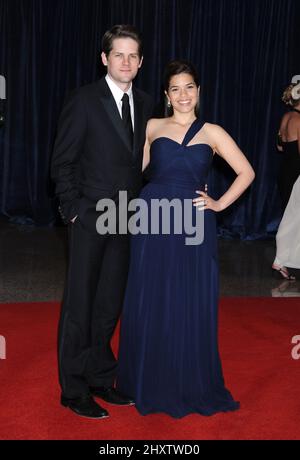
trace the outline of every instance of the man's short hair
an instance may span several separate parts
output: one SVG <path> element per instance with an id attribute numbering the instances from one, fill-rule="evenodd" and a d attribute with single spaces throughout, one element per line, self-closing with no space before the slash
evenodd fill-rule
<path id="1" fill-rule="evenodd" d="M 114 25 L 110 30 L 106 31 L 102 39 L 102 50 L 108 58 L 108 56 L 113 47 L 113 40 L 120 38 L 130 38 L 134 40 L 138 43 L 138 52 L 140 59 L 143 54 L 142 46 L 142 42 L 140 34 L 134 26 L 130 25 Z"/>

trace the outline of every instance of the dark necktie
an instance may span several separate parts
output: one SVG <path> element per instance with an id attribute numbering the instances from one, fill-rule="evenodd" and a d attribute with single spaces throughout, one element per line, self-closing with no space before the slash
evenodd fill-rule
<path id="1" fill-rule="evenodd" d="M 122 98 L 122 118 L 123 122 L 131 147 L 133 146 L 133 130 L 131 116 L 129 100 L 129 97 L 127 93 L 124 93 L 124 94 Z"/>

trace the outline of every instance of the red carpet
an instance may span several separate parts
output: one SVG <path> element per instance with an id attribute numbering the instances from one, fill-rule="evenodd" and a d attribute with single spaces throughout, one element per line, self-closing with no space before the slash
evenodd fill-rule
<path id="1" fill-rule="evenodd" d="M 0 360 L 1 387 L 0 404 L 0 439 L 95 439 L 99 440 L 126 439 L 168 440 L 227 439 L 300 439 L 300 360 L 292 359 L 291 352 L 294 346 L 291 342 L 292 337 L 300 334 L 300 298 L 225 298 L 221 300 L 220 315 L 220 347 L 226 384 L 241 403 L 241 409 L 236 412 L 207 417 L 192 415 L 176 421 L 165 415 L 140 416 L 133 407 L 120 408 L 102 403 L 110 411 L 111 417 L 105 420 L 95 421 L 78 417 L 68 410 L 61 407 L 58 401 L 60 393 L 56 370 L 56 329 L 60 306 L 56 303 L 24 303 L 0 305 L 0 334 L 6 338 L 6 360 Z M 115 336 L 115 349 L 118 340 Z"/>

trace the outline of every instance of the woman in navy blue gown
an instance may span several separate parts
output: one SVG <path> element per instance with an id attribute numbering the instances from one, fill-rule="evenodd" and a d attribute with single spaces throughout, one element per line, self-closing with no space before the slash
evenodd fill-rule
<path id="1" fill-rule="evenodd" d="M 130 267 L 121 324 L 117 386 L 118 390 L 134 397 L 137 410 L 142 414 L 163 412 L 177 418 L 193 413 L 209 415 L 222 411 L 231 411 L 240 407 L 225 387 L 218 349 L 217 329 L 218 303 L 218 262 L 215 213 L 224 209 L 237 199 L 254 179 L 254 173 L 249 163 L 232 138 L 220 126 L 200 122 L 196 115 L 199 99 L 199 87 L 197 75 L 192 65 L 184 61 L 172 61 L 165 70 L 165 94 L 172 113 L 168 118 L 150 120 L 148 124 L 143 169 L 149 164 L 150 180 L 139 196 L 147 203 L 149 210 L 154 200 L 176 200 L 183 204 L 191 203 L 192 223 L 196 224 L 196 213 L 201 213 L 204 223 L 204 237 L 201 244 L 187 244 L 187 230 L 179 234 L 175 231 L 175 213 L 171 213 L 170 234 L 163 234 L 161 223 L 159 233 L 132 235 Z M 204 190 L 214 153 L 221 155 L 237 173 L 236 179 L 224 195 L 216 202 Z M 154 217 L 149 211 L 149 229 Z"/>

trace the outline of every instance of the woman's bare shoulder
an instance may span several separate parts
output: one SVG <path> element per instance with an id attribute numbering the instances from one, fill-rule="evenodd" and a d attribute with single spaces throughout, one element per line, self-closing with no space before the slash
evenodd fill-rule
<path id="1" fill-rule="evenodd" d="M 152 128 L 158 127 L 164 124 L 166 119 L 164 118 L 150 118 L 147 123 L 147 127 L 154 127 Z"/>
<path id="2" fill-rule="evenodd" d="M 282 116 L 281 123 L 281 127 L 285 126 L 291 122 L 291 121 L 294 122 L 300 121 L 300 117 L 298 113 L 297 115 L 297 112 L 289 111 Z"/>
<path id="3" fill-rule="evenodd" d="M 289 123 L 291 123 L 294 125 L 292 126 L 297 126 L 297 128 L 300 124 L 300 114 L 298 112 L 294 111 L 295 112 L 291 112 L 290 115 L 291 115 L 289 119 Z"/>
<path id="4" fill-rule="evenodd" d="M 287 112 L 287 113 L 283 115 L 280 126 L 279 131 L 281 135 L 289 137 L 290 136 L 294 136 L 300 126 L 300 115 L 296 112 Z"/>
<path id="5" fill-rule="evenodd" d="M 166 119 L 164 118 L 152 118 L 148 120 L 147 125 L 147 129 L 148 137 L 152 137 L 153 134 L 158 130 L 163 127 L 166 123 Z"/>
<path id="6" fill-rule="evenodd" d="M 226 134 L 226 131 L 220 125 L 207 122 L 206 122 L 203 127 L 203 129 L 207 135 L 211 136 L 222 135 Z"/>

